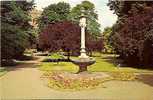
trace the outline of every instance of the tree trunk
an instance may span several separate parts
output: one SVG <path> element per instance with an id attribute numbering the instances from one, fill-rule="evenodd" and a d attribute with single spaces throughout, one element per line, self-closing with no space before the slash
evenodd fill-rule
<path id="1" fill-rule="evenodd" d="M 70 51 L 68 51 L 67 59 L 70 60 Z"/>

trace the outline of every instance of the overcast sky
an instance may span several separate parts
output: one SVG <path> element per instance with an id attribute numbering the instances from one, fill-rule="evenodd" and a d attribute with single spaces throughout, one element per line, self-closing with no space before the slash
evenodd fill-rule
<path id="1" fill-rule="evenodd" d="M 101 29 L 102 31 L 105 27 L 109 26 L 112 26 L 116 21 L 117 20 L 117 16 L 115 14 L 114 15 L 112 11 L 110 11 L 108 5 L 107 7 L 108 0 L 86 0 L 89 1 L 95 4 L 96 10 L 98 14 L 98 20 L 101 25 Z M 68 3 L 72 6 L 70 7 L 73 7 L 78 4 L 82 2 L 80 1 L 85 1 L 83 0 L 35 0 L 36 8 L 39 10 L 43 10 L 41 9 L 51 4 L 56 3 L 63 1 Z"/>

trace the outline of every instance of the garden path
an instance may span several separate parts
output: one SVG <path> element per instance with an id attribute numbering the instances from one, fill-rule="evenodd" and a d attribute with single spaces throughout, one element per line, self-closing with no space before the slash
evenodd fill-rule
<path id="1" fill-rule="evenodd" d="M 105 82 L 104 84 L 105 88 L 103 87 L 91 90 L 75 91 L 72 92 L 68 91 L 60 91 L 54 90 L 48 87 L 44 84 L 44 80 L 43 82 L 40 77 L 42 73 L 36 66 L 38 64 L 39 64 L 42 57 L 38 59 L 31 61 L 27 61 L 23 64 L 18 65 L 16 68 L 10 68 L 10 71 L 6 74 L 4 76 L 0 77 L 0 84 L 1 88 L 0 95 L 3 100 L 10 99 L 20 99 L 18 100 L 27 99 L 90 99 L 94 100 L 95 99 L 114 100 L 153 100 L 153 86 L 151 85 L 146 84 L 142 82 L 134 81 L 113 81 Z"/>

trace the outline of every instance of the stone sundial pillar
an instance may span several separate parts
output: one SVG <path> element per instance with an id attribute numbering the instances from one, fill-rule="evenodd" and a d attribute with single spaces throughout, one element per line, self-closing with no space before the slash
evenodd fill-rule
<path id="1" fill-rule="evenodd" d="M 82 12 L 81 16 L 80 17 L 80 23 L 79 24 L 81 28 L 81 47 L 79 59 L 72 59 L 72 63 L 73 63 L 79 66 L 79 71 L 76 73 L 86 72 L 87 70 L 87 66 L 91 65 L 95 63 L 95 59 L 92 58 L 86 55 L 85 42 L 85 35 L 86 21 L 86 16 L 84 15 L 85 11 L 85 10 L 80 11 Z"/>
<path id="2" fill-rule="evenodd" d="M 79 57 L 80 58 L 88 58 L 87 54 L 86 56 L 85 43 L 85 34 L 86 22 L 86 18 L 84 14 L 85 11 L 83 9 L 82 12 L 80 19 L 81 35 L 81 49 L 80 53 L 81 53 Z"/>

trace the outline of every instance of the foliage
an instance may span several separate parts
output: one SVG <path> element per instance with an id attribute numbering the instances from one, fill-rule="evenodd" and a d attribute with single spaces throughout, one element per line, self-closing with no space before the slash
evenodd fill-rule
<path id="1" fill-rule="evenodd" d="M 103 44 L 103 38 L 99 37 L 101 38 L 95 39 L 91 36 L 90 38 L 87 37 L 86 45 L 87 49 L 87 54 L 88 52 L 90 56 L 93 56 L 92 52 L 100 52 L 101 53 L 103 49 L 104 45 Z"/>
<path id="2" fill-rule="evenodd" d="M 53 52 L 53 51 L 57 51 L 61 49 L 65 51 L 76 50 L 74 49 L 79 48 L 79 45 L 74 45 L 80 43 L 80 38 L 79 40 L 80 34 L 80 27 L 77 25 L 67 21 L 64 22 L 59 22 L 50 24 L 44 29 L 42 33 L 40 33 L 39 40 L 40 40 L 39 44 L 40 42 L 40 47 L 44 49 L 47 49 Z M 71 40 L 71 44 L 70 42 Z"/>
<path id="3" fill-rule="evenodd" d="M 43 59 L 42 63 L 43 62 L 58 62 L 56 63 L 61 62 L 67 62 L 71 60 L 67 59 L 65 59 L 67 58 L 63 55 L 59 53 L 53 53 L 49 54 L 47 58 Z"/>
<path id="4" fill-rule="evenodd" d="M 132 10 L 131 10 L 135 5 L 136 9 L 133 9 L 138 11 L 141 12 L 145 6 L 147 7 L 148 6 L 152 6 L 153 1 L 152 3 L 152 1 L 121 1 L 109 0 L 108 6 L 110 7 L 110 10 L 114 10 L 114 12 L 118 17 L 122 17 L 126 15 L 131 15 L 132 14 Z"/>
<path id="5" fill-rule="evenodd" d="M 70 5 L 68 3 L 60 2 L 56 4 L 52 4 L 45 8 L 44 9 L 39 19 L 38 20 L 38 24 L 41 31 L 46 25 L 48 25 L 50 23 L 55 22 L 68 20 L 68 16 L 70 11 Z"/>
<path id="6" fill-rule="evenodd" d="M 31 38 L 32 32 L 31 34 L 32 27 L 29 23 L 29 22 L 31 19 L 29 14 L 28 13 L 33 7 L 33 0 L 32 2 L 20 1 L 21 2 L 15 1 L 1 1 L 1 49 L 1 59 L 10 59 L 15 58 L 20 56 L 29 45 L 30 47 L 31 42 L 29 42 L 33 40 L 33 38 Z"/>
<path id="7" fill-rule="evenodd" d="M 69 53 L 74 54 L 76 55 L 75 52 L 79 53 L 80 47 L 80 27 L 78 26 L 79 22 L 79 16 L 81 15 L 81 11 L 80 11 L 82 7 L 88 12 L 87 16 L 90 16 L 89 20 L 87 24 L 87 31 L 85 32 L 89 31 L 85 34 L 87 35 L 87 41 L 86 46 L 87 44 L 87 49 L 90 53 L 92 55 L 91 51 L 101 51 L 103 48 L 103 41 L 99 34 L 100 32 L 100 24 L 97 23 L 98 16 L 95 11 L 95 5 L 88 1 L 84 1 L 79 5 L 78 5 L 70 10 L 70 6 L 68 3 L 60 2 L 56 4 L 52 4 L 47 7 L 44 9 L 42 14 L 38 21 L 40 30 L 39 41 L 40 46 L 39 48 L 44 50 L 57 51 L 61 49 L 64 51 L 68 52 L 67 56 L 68 55 L 70 55 Z M 72 22 L 76 22 L 73 26 L 73 23 Z M 88 33 L 94 33 L 92 35 L 90 34 L 89 34 Z M 89 40 L 88 38 L 89 36 L 90 38 Z M 99 38 L 100 36 L 100 40 Z M 70 41 L 71 39 L 71 43 Z"/>
<path id="8" fill-rule="evenodd" d="M 53 59 L 63 59 L 64 57 L 64 56 L 58 53 L 52 53 L 52 55 L 51 53 L 49 57 Z"/>
<path id="9" fill-rule="evenodd" d="M 84 9 L 86 11 L 85 14 L 87 17 L 87 29 L 90 34 L 92 34 L 93 37 L 96 38 L 100 36 L 101 36 L 100 33 L 100 25 L 97 21 L 98 17 L 97 11 L 96 13 L 94 4 L 88 1 L 82 1 L 82 3 L 77 5 L 74 7 L 72 9 L 69 15 L 69 18 L 73 21 L 77 23 L 79 23 L 79 18 L 81 15 L 81 9 Z"/>
<path id="10" fill-rule="evenodd" d="M 39 19 L 38 20 L 38 25 L 40 29 L 40 33 L 48 24 L 53 23 L 64 21 L 72 21 L 77 23 L 78 25 L 79 21 L 79 18 L 81 14 L 81 9 L 83 8 L 85 9 L 87 13 L 86 12 L 86 16 L 88 16 L 87 25 L 87 31 L 88 29 L 89 33 L 91 33 L 94 38 L 96 38 L 100 36 L 101 36 L 100 33 L 100 24 L 97 22 L 98 18 L 97 11 L 96 13 L 94 4 L 88 1 L 83 1 L 82 3 L 77 5 L 70 10 L 70 6 L 69 4 L 64 2 L 60 2 L 56 4 L 52 4 L 45 8 L 44 9 Z"/>
<path id="11" fill-rule="evenodd" d="M 110 8 L 112 8 L 119 17 L 119 18 L 116 24 L 114 25 L 112 34 L 111 35 L 112 42 L 115 49 L 128 64 L 133 65 L 144 65 L 153 66 L 153 36 L 153 30 L 152 32 L 153 26 L 153 2 L 151 1 L 146 2 L 144 1 L 120 1 L 111 1 L 109 4 Z"/>
<path id="12" fill-rule="evenodd" d="M 111 36 L 112 28 L 110 27 L 106 27 L 104 30 L 103 34 L 104 44 L 104 53 L 113 53 L 113 47 L 111 45 L 111 38 L 110 40 Z"/>
<path id="13" fill-rule="evenodd" d="M 40 33 L 39 38 L 40 47 L 46 50 L 48 50 L 52 52 L 62 50 L 66 52 L 79 52 L 80 48 L 80 27 L 76 24 L 73 23 L 69 21 L 64 21 L 62 22 L 58 22 L 50 24 L 44 29 L 42 33 Z M 99 51 L 97 50 L 101 51 L 103 49 L 102 40 L 103 39 L 95 40 L 93 39 L 91 35 L 86 32 L 86 40 L 87 50 L 92 51 Z"/>

